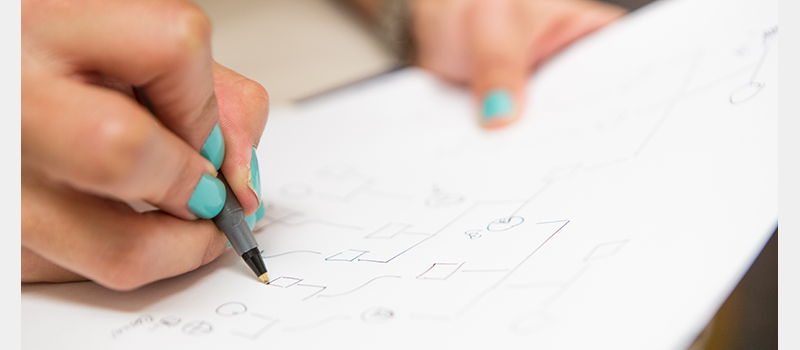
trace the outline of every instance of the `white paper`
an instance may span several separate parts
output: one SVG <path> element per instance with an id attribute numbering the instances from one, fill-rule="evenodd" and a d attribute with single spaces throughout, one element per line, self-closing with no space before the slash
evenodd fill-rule
<path id="1" fill-rule="evenodd" d="M 408 69 L 272 114 L 258 150 L 267 215 L 257 225 L 256 236 L 269 270 L 271 285 L 262 285 L 232 251 L 199 270 L 126 293 L 110 291 L 92 283 L 22 286 L 22 341 L 25 348 L 337 348 L 410 348 L 684 349 L 691 344 L 744 273 L 776 227 L 778 195 L 778 19 L 776 1 L 684 1 L 653 4 L 574 44 L 538 71 L 530 81 L 524 117 L 513 127 L 489 132 L 478 127 L 469 91 L 444 84 L 422 70 Z"/>

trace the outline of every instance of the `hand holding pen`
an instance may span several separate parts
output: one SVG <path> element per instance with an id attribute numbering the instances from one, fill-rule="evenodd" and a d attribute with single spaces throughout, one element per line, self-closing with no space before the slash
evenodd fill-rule
<path id="1" fill-rule="evenodd" d="M 258 217 L 260 190 L 258 162 L 255 151 L 268 116 L 268 96 L 261 86 L 215 63 L 211 57 L 209 20 L 197 6 L 186 0 L 90 0 L 52 4 L 22 1 L 22 125 L 21 130 L 22 282 L 91 280 L 113 289 L 126 290 L 195 269 L 213 260 L 225 250 L 227 240 L 210 219 L 221 211 L 226 198 L 224 184 L 215 176 L 222 171 L 251 225 Z M 134 99 L 133 86 L 141 86 L 150 98 L 157 119 Z M 161 210 L 138 213 L 123 202 L 145 201 Z"/>

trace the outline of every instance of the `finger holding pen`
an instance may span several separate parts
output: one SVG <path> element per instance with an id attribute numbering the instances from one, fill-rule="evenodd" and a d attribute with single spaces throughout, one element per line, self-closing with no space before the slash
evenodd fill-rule
<path id="1" fill-rule="evenodd" d="M 214 217 L 224 203 L 224 187 L 214 176 L 221 165 L 225 152 L 225 144 L 219 124 L 219 110 L 214 88 L 210 41 L 210 22 L 202 11 L 190 1 L 118 0 L 88 0 L 53 5 L 46 11 L 37 11 L 36 4 L 23 3 L 23 22 L 38 25 L 24 27 L 23 50 L 46 47 L 51 58 L 24 62 L 23 100 L 37 108 L 27 108 L 23 120 L 23 153 L 27 161 L 52 177 L 90 192 L 124 200 L 143 200 L 183 219 Z M 84 83 L 78 77 L 88 74 L 102 74 L 133 85 L 141 86 L 150 98 L 158 118 L 156 123 L 146 110 L 124 95 Z M 38 104 L 60 94 L 62 99 Z M 70 96 L 63 96 L 60 91 L 71 91 Z M 56 114 L 66 118 L 52 118 Z"/>
<path id="2" fill-rule="evenodd" d="M 225 201 L 224 188 L 215 175 L 222 170 L 245 211 L 253 217 L 261 201 L 256 150 L 268 113 L 268 97 L 260 85 L 218 65 L 211 58 L 208 20 L 198 7 L 187 0 L 88 0 L 60 2 L 24 1 L 22 5 L 22 238 L 22 281 L 27 282 L 90 279 L 112 289 L 127 290 L 198 268 L 222 254 L 227 240 L 211 220 L 185 220 L 213 217 Z M 143 200 L 162 209 L 145 213 L 136 212 L 121 201 Z M 151 113 L 134 100 L 131 85 L 139 86 L 149 99 L 155 113 Z"/>
<path id="3" fill-rule="evenodd" d="M 60 282 L 89 279 L 107 287 L 118 290 L 130 290 L 154 281 L 184 273 L 210 262 L 225 251 L 226 238 L 210 220 L 186 221 L 160 211 L 136 213 L 125 204 L 108 199 L 89 195 L 66 186 L 41 179 L 23 163 L 22 229 L 22 277 L 24 282 Z M 249 173 L 250 152 L 257 143 L 266 121 L 268 106 L 266 92 L 257 84 L 219 65 L 215 72 L 215 88 L 219 93 L 222 108 L 221 125 L 227 125 L 231 137 L 226 137 L 228 151 L 233 150 L 238 157 L 226 156 L 225 165 L 240 170 L 230 172 L 228 177 L 232 187 L 238 182 L 239 191 L 254 197 L 245 181 Z M 62 110 L 74 109 L 81 106 L 61 105 Z M 214 169 L 207 160 L 199 158 L 208 168 Z M 173 247 L 180 247 L 181 254 L 174 254 Z M 82 166 L 95 166 L 96 162 L 87 162 Z M 132 99 L 125 97 L 121 101 L 132 103 Z M 84 158 L 96 158 L 91 154 L 84 154 Z M 101 95 L 93 102 L 104 101 Z M 248 219 L 255 218 L 257 214 L 251 214 Z M 37 109 L 29 107 L 30 114 Z M 26 92 L 27 99 L 34 96 Z M 29 84 L 32 79 L 22 79 Z M 251 213 L 256 203 L 251 203 Z M 116 111 L 119 106 L 110 106 Z M 192 150 L 188 150 L 193 155 L 197 154 Z"/>

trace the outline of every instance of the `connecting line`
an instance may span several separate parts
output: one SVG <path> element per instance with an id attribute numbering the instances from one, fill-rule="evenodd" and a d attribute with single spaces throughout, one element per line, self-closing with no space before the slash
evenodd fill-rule
<path id="1" fill-rule="evenodd" d="M 765 41 L 763 51 L 758 63 L 750 79 L 749 83 L 754 83 L 756 77 L 760 71 L 766 58 L 768 53 L 769 47 Z"/>
<path id="2" fill-rule="evenodd" d="M 438 230 L 411 246 L 397 254 L 387 260 L 382 260 L 362 259 L 360 257 L 357 261 L 371 262 L 376 263 L 387 263 L 393 260 L 403 254 L 435 236 L 460 219 L 465 215 L 475 208 L 480 205 L 484 205 L 492 202 L 486 201 L 488 202 L 479 202 L 474 204 L 470 207 L 466 209 L 460 214 L 455 218 L 446 224 Z M 509 202 L 507 201 L 496 201 L 499 202 Z"/>
<path id="3" fill-rule="evenodd" d="M 553 183 L 552 181 L 548 181 L 536 192 L 524 202 L 507 217 L 511 217 L 515 215 L 528 204 L 534 199 L 540 195 L 541 193 Z"/>
<path id="4" fill-rule="evenodd" d="M 568 281 L 560 286 L 560 288 L 547 299 L 542 305 L 542 311 L 548 307 L 554 303 L 557 299 L 563 295 L 566 290 L 588 269 L 590 265 L 586 265 L 580 270 Z"/>
<path id="5" fill-rule="evenodd" d="M 364 287 L 374 281 L 378 279 L 385 278 L 402 278 L 401 276 L 391 275 L 387 275 L 385 276 L 379 276 L 372 279 L 368 281 L 362 285 L 356 288 L 349 291 L 337 294 L 335 294 L 317 295 L 318 299 L 320 297 L 336 297 L 348 294 L 356 291 Z"/>
<path id="6" fill-rule="evenodd" d="M 319 252 L 307 250 L 297 250 L 293 251 L 290 251 L 274 255 L 268 256 L 261 256 L 265 259 L 273 258 L 281 256 L 288 254 L 299 253 L 301 253 L 322 254 Z M 261 252 L 262 252 L 263 255 L 263 249 Z"/>
<path id="7" fill-rule="evenodd" d="M 387 260 L 383 261 L 379 260 L 361 259 L 359 257 L 358 261 L 372 262 L 377 263 L 387 263 L 391 261 L 401 255 L 426 241 L 432 238 L 455 222 L 462 218 L 465 215 L 481 203 L 476 203 L 467 209 L 445 225 L 435 232 L 416 243 Z"/>
<path id="8" fill-rule="evenodd" d="M 671 114 L 673 110 L 677 105 L 678 103 L 683 97 L 688 88 L 692 78 L 699 64 L 701 55 L 701 51 L 698 50 L 692 62 L 690 70 L 688 71 L 684 81 L 673 98 L 666 107 L 661 117 L 640 146 L 634 153 L 632 157 L 636 157 L 644 148 L 654 136 L 666 120 Z"/>
<path id="9" fill-rule="evenodd" d="M 458 319 L 462 316 L 471 308 L 492 291 L 498 287 L 503 283 L 527 261 L 531 257 L 547 243 L 552 238 L 566 226 L 571 220 L 565 220 L 565 223 L 560 227 L 534 250 L 519 263 L 515 266 L 505 275 L 494 284 L 486 289 L 474 298 L 458 311 L 454 314 Z"/>

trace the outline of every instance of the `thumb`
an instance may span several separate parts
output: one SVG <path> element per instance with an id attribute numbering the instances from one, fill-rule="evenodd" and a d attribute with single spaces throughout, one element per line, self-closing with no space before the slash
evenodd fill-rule
<path id="1" fill-rule="evenodd" d="M 478 0 L 472 6 L 468 21 L 471 41 L 470 46 L 473 61 L 472 84 L 473 93 L 479 104 L 478 112 L 480 124 L 486 128 L 496 128 L 511 124 L 520 117 L 526 78 L 528 73 L 522 36 L 521 22 L 518 18 L 521 12 L 516 2 L 509 0 L 496 0 L 484 1 Z"/>

